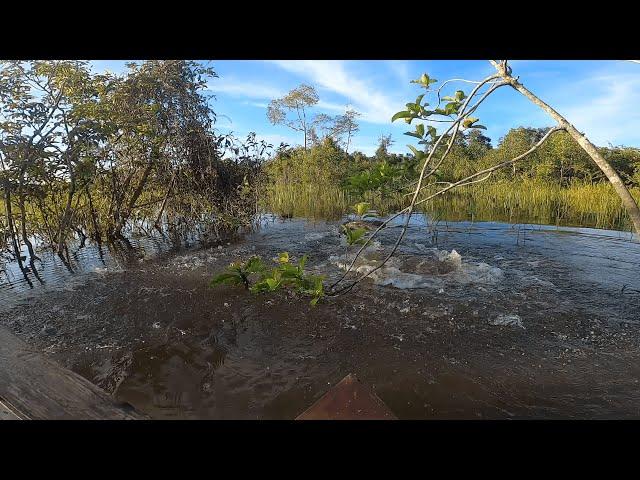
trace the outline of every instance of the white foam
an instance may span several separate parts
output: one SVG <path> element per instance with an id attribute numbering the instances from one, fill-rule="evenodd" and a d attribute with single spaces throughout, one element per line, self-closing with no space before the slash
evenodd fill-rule
<path id="1" fill-rule="evenodd" d="M 353 271 L 361 275 L 368 274 L 373 283 L 378 285 L 391 286 L 402 289 L 429 288 L 434 288 L 444 292 L 443 287 L 447 284 L 468 284 L 495 285 L 503 279 L 503 273 L 501 269 L 484 263 L 464 263 L 462 257 L 455 249 L 450 252 L 436 249 L 430 249 L 431 255 L 426 258 L 411 255 L 402 257 L 394 256 L 383 266 L 379 268 L 386 255 L 382 246 L 378 243 L 365 250 L 357 260 L 354 266 Z M 345 271 L 353 260 L 355 253 L 346 256 L 342 255 L 330 256 L 329 261 Z"/>
<path id="2" fill-rule="evenodd" d="M 315 241 L 320 240 L 328 236 L 330 232 L 312 232 L 304 235 L 304 240 L 309 241 Z"/>
<path id="3" fill-rule="evenodd" d="M 504 315 L 504 314 L 488 321 L 489 325 L 502 326 L 512 326 L 516 327 L 525 328 L 523 324 L 520 316 L 515 314 L 510 314 Z"/>

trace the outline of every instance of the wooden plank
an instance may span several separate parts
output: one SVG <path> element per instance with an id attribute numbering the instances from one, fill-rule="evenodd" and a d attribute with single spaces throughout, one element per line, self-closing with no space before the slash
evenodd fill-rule
<path id="1" fill-rule="evenodd" d="M 143 419 L 148 417 L 136 411 L 129 405 L 119 404 L 108 394 L 81 376 L 57 364 L 39 352 L 35 351 L 5 328 L 0 327 L 0 402 L 7 411 L 5 415 L 28 419 Z"/>
<path id="2" fill-rule="evenodd" d="M 15 413 L 9 406 L 2 402 L 1 398 L 0 401 L 0 421 L 3 420 L 22 420 L 22 418 Z"/>
<path id="3" fill-rule="evenodd" d="M 349 374 L 308 409 L 297 417 L 296 420 L 397 420 L 397 418 L 374 392 L 371 388 L 360 382 L 353 374 Z"/>

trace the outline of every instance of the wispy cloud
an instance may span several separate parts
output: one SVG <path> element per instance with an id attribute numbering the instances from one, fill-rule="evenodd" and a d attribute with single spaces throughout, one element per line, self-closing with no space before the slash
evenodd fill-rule
<path id="1" fill-rule="evenodd" d="M 282 91 L 276 87 L 253 82 L 235 80 L 231 76 L 226 78 L 214 79 L 209 81 L 208 88 L 213 94 L 226 94 L 235 97 L 241 97 L 259 99 L 269 99 L 276 98 L 283 95 Z"/>
<path id="2" fill-rule="evenodd" d="M 630 74 L 622 75 L 607 75 L 591 77 L 573 86 L 571 94 L 565 98 L 572 99 L 558 104 L 558 110 L 562 114 L 580 130 L 584 132 L 594 143 L 604 146 L 608 143 L 619 144 L 624 138 L 639 138 L 638 129 L 640 122 L 640 70 L 637 75 Z"/>
<path id="3" fill-rule="evenodd" d="M 320 100 L 316 106 L 319 109 L 339 113 L 345 113 L 350 106 L 350 105 L 328 102 Z"/>
<path id="4" fill-rule="evenodd" d="M 359 77 L 353 72 L 349 72 L 344 61 L 317 61 L 313 60 L 295 61 L 286 60 L 272 62 L 286 70 L 309 80 L 319 86 L 343 97 L 350 103 L 354 105 L 355 109 L 362 113 L 362 121 L 381 124 L 390 124 L 391 116 L 403 105 L 402 101 L 391 97 L 383 92 L 374 85 Z"/>
<path id="5" fill-rule="evenodd" d="M 247 101 L 245 101 L 241 104 L 259 108 L 266 109 L 268 106 L 268 104 L 263 102 Z"/>

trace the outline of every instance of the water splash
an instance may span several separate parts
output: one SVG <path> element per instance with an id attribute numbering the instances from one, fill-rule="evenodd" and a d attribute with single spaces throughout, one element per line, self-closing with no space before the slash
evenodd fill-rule
<path id="1" fill-rule="evenodd" d="M 445 285 L 455 284 L 462 285 L 476 284 L 485 285 L 495 285 L 501 282 L 504 276 L 503 272 L 500 268 L 481 262 L 463 262 L 462 256 L 454 249 L 449 251 L 432 248 L 427 250 L 425 255 L 401 255 L 393 257 L 381 268 L 375 269 L 381 265 L 387 255 L 387 250 L 378 243 L 364 251 L 362 255 L 357 259 L 353 269 L 358 274 L 368 274 L 375 284 L 403 289 L 430 288 L 442 289 Z M 353 260 L 355 254 L 348 255 L 334 255 L 329 258 L 330 262 L 342 270 L 346 270 Z"/>

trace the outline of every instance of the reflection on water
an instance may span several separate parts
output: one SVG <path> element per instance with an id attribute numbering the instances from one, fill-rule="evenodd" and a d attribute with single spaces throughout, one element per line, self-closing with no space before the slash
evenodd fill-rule
<path id="1" fill-rule="evenodd" d="M 50 289 L 69 288 L 86 281 L 91 277 L 99 276 L 109 272 L 120 272 L 143 262 L 176 252 L 227 243 L 243 233 L 243 229 L 239 229 L 235 232 L 225 232 L 224 236 L 213 235 L 208 229 L 163 232 L 153 229 L 145 230 L 145 234 L 129 232 L 127 236 L 108 242 L 97 243 L 84 238 L 72 242 L 67 247 L 64 255 L 58 255 L 40 245 L 36 238 L 31 239 L 33 244 L 38 247 L 38 259 L 23 263 L 23 268 L 11 257 L 0 260 L 0 297 L 9 305 L 28 297 L 38 292 Z M 28 257 L 27 247 L 22 245 L 23 260 Z"/>
<path id="2" fill-rule="evenodd" d="M 1 303 L 21 290 L 34 299 L 15 308 L 0 309 L 0 321 L 91 381 L 156 418 L 294 418 L 349 372 L 372 385 L 399 418 L 632 418 L 640 417 L 640 274 L 640 243 L 632 242 L 629 233 L 578 228 L 443 221 L 435 231 L 429 217 L 416 215 L 391 269 L 344 297 L 323 300 L 315 309 L 293 295 L 252 295 L 238 287 L 208 288 L 208 279 L 230 262 L 256 254 L 268 260 L 287 250 L 294 260 L 308 253 L 308 269 L 331 280 L 340 275 L 339 262 L 349 255 L 337 222 L 292 220 L 264 217 L 260 227 L 233 244 L 166 254 L 172 247 L 161 238 L 131 239 L 133 248 L 121 253 L 87 244 L 72 260 L 72 272 L 52 258 L 39 274 L 49 289 L 16 280 L 0 287 Z M 399 218 L 381 233 L 380 243 L 363 261 L 374 262 L 393 242 L 403 221 Z M 115 272 L 108 277 L 86 277 L 97 269 Z M 156 255 L 159 261 L 140 261 Z M 56 294 L 53 284 L 64 290 Z"/>
<path id="3" fill-rule="evenodd" d="M 131 238 L 125 241 L 118 241 L 106 244 L 87 242 L 81 247 L 73 245 L 69 250 L 68 259 L 46 250 L 38 252 L 40 259 L 33 262 L 25 264 L 25 272 L 21 271 L 17 262 L 6 262 L 0 283 L 0 294 L 7 299 L 11 298 L 11 293 L 22 292 L 26 287 L 33 288 L 45 288 L 50 285 L 59 286 L 73 279 L 77 281 L 78 277 L 83 277 L 87 274 L 99 274 L 108 271 L 121 271 L 137 261 L 156 256 L 161 253 L 172 251 L 178 248 L 160 236 L 140 236 Z"/>

